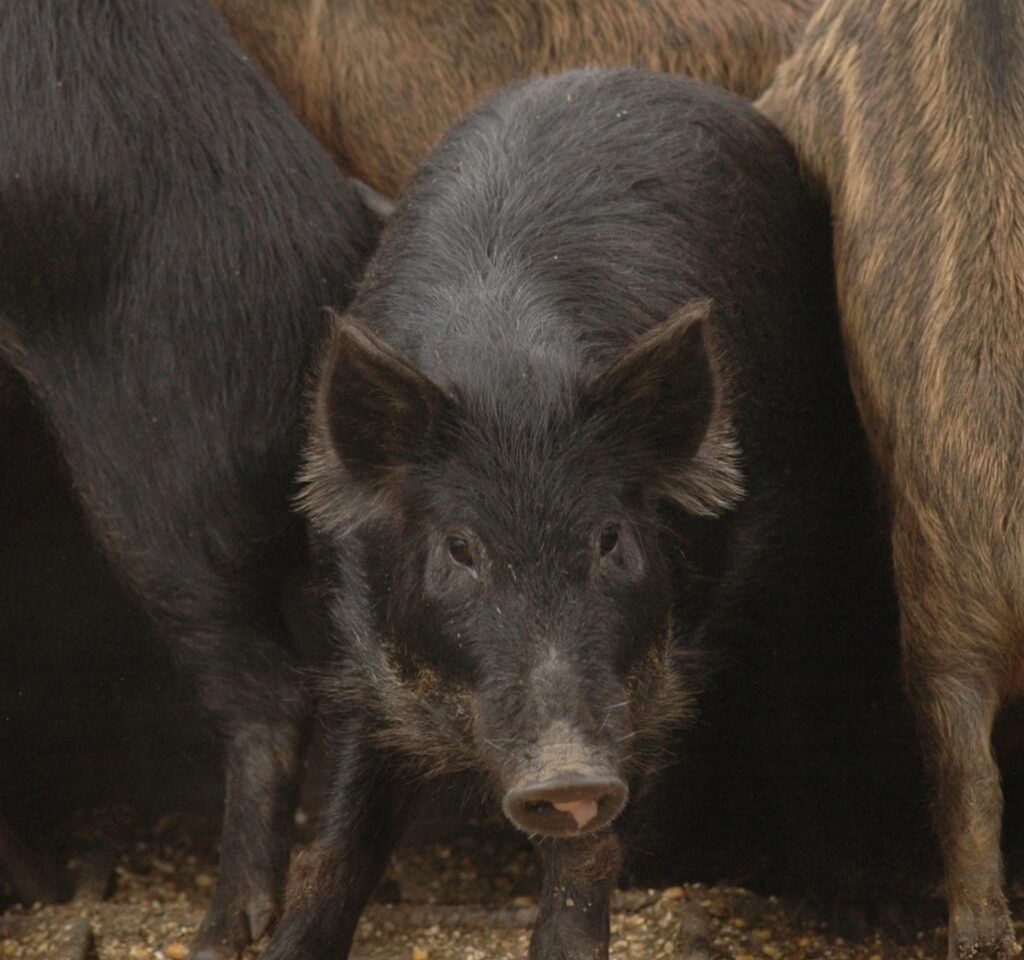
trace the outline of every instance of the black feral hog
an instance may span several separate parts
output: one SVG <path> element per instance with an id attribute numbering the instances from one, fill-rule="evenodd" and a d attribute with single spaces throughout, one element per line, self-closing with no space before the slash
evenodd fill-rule
<path id="1" fill-rule="evenodd" d="M 291 809 L 308 697 L 299 681 L 280 607 L 283 585 L 303 558 L 305 535 L 288 507 L 299 450 L 298 413 L 307 362 L 325 329 L 322 307 L 346 304 L 374 237 L 366 215 L 326 154 L 294 118 L 276 90 L 246 60 L 215 11 L 197 0 L 42 1 L 8 6 L 0 23 L 0 354 L 24 377 L 55 430 L 96 535 L 153 613 L 227 741 L 227 797 L 218 887 L 194 956 L 229 955 L 262 930 L 278 899 L 288 858 Z"/>
<path id="2" fill-rule="evenodd" d="M 791 139 L 811 179 L 831 199 L 841 320 L 855 397 L 889 492 L 905 679 L 935 783 L 935 818 L 944 856 L 950 912 L 949 956 L 1007 958 L 1019 952 L 1002 887 L 1000 778 L 989 738 L 1001 702 L 1021 692 L 1023 615 L 1021 510 L 1024 470 L 1019 451 L 1024 397 L 1024 8 L 1010 0 L 936 0 L 927 4 L 898 0 L 861 3 L 826 2 L 810 26 L 804 43 L 760 104 Z"/>
<path id="3" fill-rule="evenodd" d="M 626 69 L 575 72 L 513 86 L 479 108 L 451 132 L 413 179 L 350 312 L 337 320 L 316 395 L 302 505 L 320 535 L 334 589 L 332 616 L 342 652 L 332 681 L 340 731 L 335 777 L 321 836 L 294 869 L 285 915 L 267 957 L 316 958 L 346 954 L 360 912 L 410 811 L 416 779 L 464 769 L 479 771 L 513 823 L 536 838 L 545 864 L 544 894 L 530 955 L 543 958 L 604 956 L 608 945 L 608 898 L 623 856 L 616 817 L 662 759 L 667 735 L 692 712 L 712 655 L 828 647 L 834 632 L 833 583 L 854 579 L 865 555 L 863 448 L 841 366 L 826 225 L 800 188 L 795 160 L 779 134 L 739 98 L 685 78 Z"/>
<path id="4" fill-rule="evenodd" d="M 459 0 L 215 0 L 247 50 L 264 66 L 303 121 L 326 145 L 344 169 L 392 196 L 445 131 L 483 97 L 508 82 L 585 66 L 639 66 L 691 75 L 752 98 L 767 86 L 777 64 L 790 54 L 816 0 L 501 0 L 469 3 Z"/>

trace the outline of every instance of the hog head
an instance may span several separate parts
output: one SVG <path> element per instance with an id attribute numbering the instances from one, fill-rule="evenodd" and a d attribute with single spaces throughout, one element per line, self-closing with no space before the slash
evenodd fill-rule
<path id="1" fill-rule="evenodd" d="M 486 774 L 511 822 L 531 835 L 568 837 L 596 831 L 619 815 L 628 798 L 630 778 L 658 746 L 659 736 L 690 712 L 701 670 L 672 623 L 680 556 L 665 504 L 710 517 L 732 508 L 742 497 L 738 460 L 708 321 L 710 303 L 701 300 L 677 311 L 600 365 L 569 359 L 508 361 L 509 376 L 460 370 L 458 376 L 428 375 L 357 321 L 338 317 L 316 403 L 303 506 L 315 527 L 347 551 L 357 538 L 363 569 L 340 593 L 362 582 L 372 637 L 345 637 L 348 692 L 372 716 L 381 741 L 434 771 L 474 767 Z M 342 613 L 340 631 L 351 627 L 352 616 Z"/>

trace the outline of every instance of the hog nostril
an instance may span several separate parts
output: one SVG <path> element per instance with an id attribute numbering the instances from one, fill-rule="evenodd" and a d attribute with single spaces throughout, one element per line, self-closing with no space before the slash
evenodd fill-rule
<path id="1" fill-rule="evenodd" d="M 582 829 L 597 817 L 601 803 L 607 801 L 607 796 L 603 795 L 596 798 L 571 802 L 551 804 L 555 810 L 570 814 L 576 822 L 578 829 Z"/>
<path id="2" fill-rule="evenodd" d="M 624 807 L 628 794 L 626 785 L 616 776 L 567 772 L 539 783 L 530 783 L 511 789 L 506 796 L 504 804 L 505 812 L 513 823 L 528 833 L 552 836 L 571 836 L 598 829 L 613 820 Z"/>

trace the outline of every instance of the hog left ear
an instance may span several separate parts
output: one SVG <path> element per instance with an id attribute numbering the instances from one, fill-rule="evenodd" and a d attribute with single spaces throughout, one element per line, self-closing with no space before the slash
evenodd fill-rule
<path id="1" fill-rule="evenodd" d="M 688 304 L 635 340 L 610 368 L 594 379 L 588 392 L 591 405 L 607 423 L 610 443 L 641 450 L 641 459 L 654 491 L 697 515 L 716 516 L 736 506 L 744 496 L 737 443 L 725 401 L 723 377 L 713 349 L 707 323 L 711 308 L 709 299 Z"/>
<path id="2" fill-rule="evenodd" d="M 347 473 L 356 481 L 373 485 L 392 467 L 411 460 L 423 447 L 437 418 L 449 402 L 441 390 L 414 365 L 360 323 L 349 318 L 336 317 L 328 366 L 324 371 L 326 393 L 322 412 L 334 448 Z"/>

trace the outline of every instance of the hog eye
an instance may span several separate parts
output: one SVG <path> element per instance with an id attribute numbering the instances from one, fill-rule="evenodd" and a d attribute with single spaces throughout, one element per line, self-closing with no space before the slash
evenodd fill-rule
<path id="1" fill-rule="evenodd" d="M 603 559 L 614 551 L 619 542 L 619 527 L 616 525 L 609 525 L 602 530 L 599 541 L 599 546 L 600 554 Z"/>
<path id="2" fill-rule="evenodd" d="M 471 571 L 475 571 L 476 565 L 474 556 L 469 544 L 464 538 L 456 536 L 449 536 L 447 539 L 447 546 L 449 554 L 453 561 L 462 566 L 469 568 Z"/>

